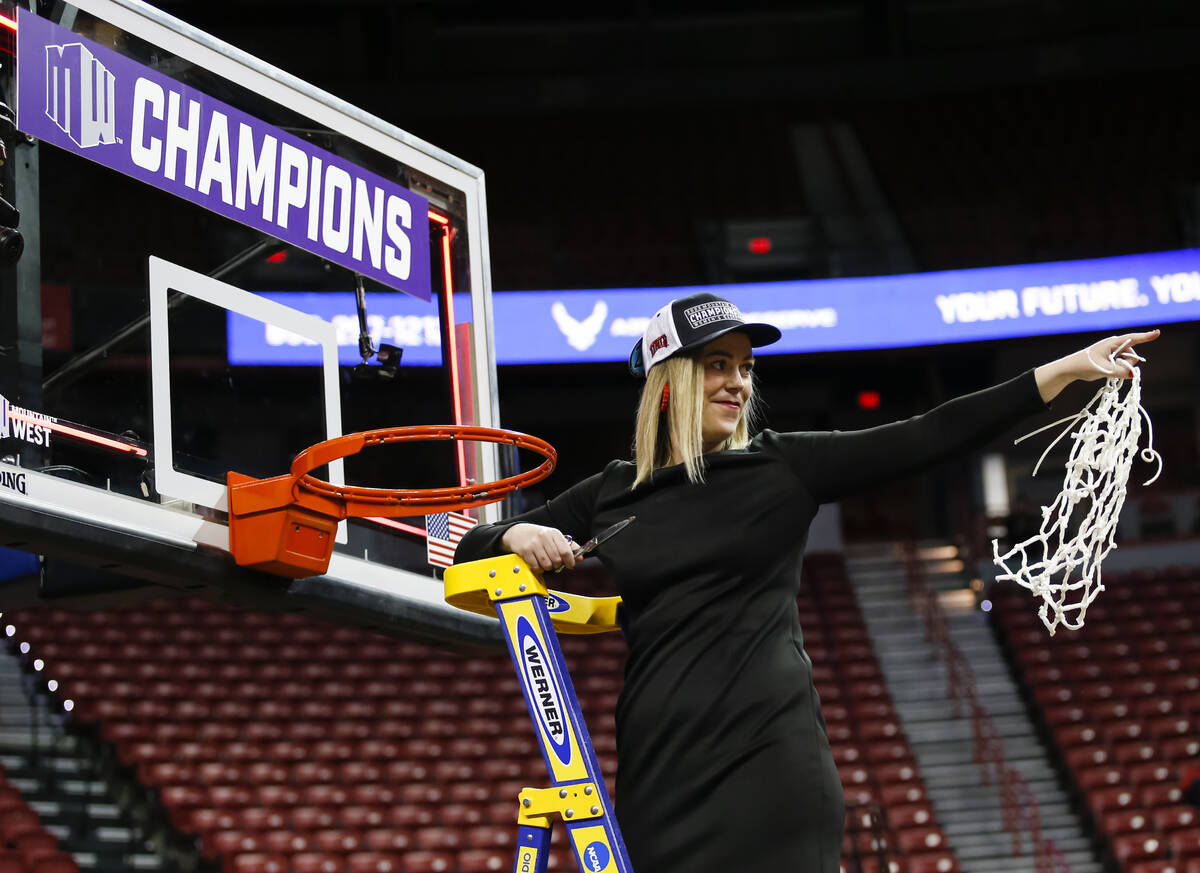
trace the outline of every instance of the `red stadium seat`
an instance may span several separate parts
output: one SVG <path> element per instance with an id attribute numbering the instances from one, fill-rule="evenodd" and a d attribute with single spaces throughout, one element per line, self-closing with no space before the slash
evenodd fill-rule
<path id="1" fill-rule="evenodd" d="M 1196 807 L 1189 804 L 1177 804 L 1158 808 L 1152 811 L 1152 819 L 1155 830 L 1165 833 L 1200 827 L 1200 817 Z"/>
<path id="2" fill-rule="evenodd" d="M 464 835 L 459 829 L 440 827 L 421 827 L 415 831 L 414 836 L 417 847 L 424 850 L 449 851 L 456 850 L 464 845 Z"/>
<path id="3" fill-rule="evenodd" d="M 7 784 L 2 784 L 0 787 L 0 813 L 10 809 L 25 808 L 25 803 L 19 790 Z"/>
<path id="4" fill-rule="evenodd" d="M 1135 784 L 1142 785 L 1151 783 L 1169 781 L 1175 778 L 1175 774 L 1173 768 L 1167 765 L 1159 763 L 1147 763 L 1131 767 L 1128 771 L 1130 781 Z"/>
<path id="5" fill-rule="evenodd" d="M 291 855 L 291 873 L 348 873 L 347 863 L 341 855 L 325 852 L 308 852 Z"/>
<path id="6" fill-rule="evenodd" d="M 1071 703 L 1043 707 L 1044 715 L 1048 724 L 1054 727 L 1069 724 L 1086 724 L 1090 726 L 1095 723 L 1089 717 L 1088 709 L 1079 704 Z"/>
<path id="7" fill-rule="evenodd" d="M 241 853 L 249 853 L 253 854 L 263 852 L 267 848 L 261 834 L 250 831 L 230 830 L 215 830 L 204 833 L 202 839 L 203 854 L 207 858 L 229 858 Z"/>
<path id="8" fill-rule="evenodd" d="M 1139 716 L 1146 718 L 1164 717 L 1181 713 L 1180 702 L 1173 697 L 1161 696 L 1155 696 L 1135 701 L 1134 710 Z"/>
<path id="9" fill-rule="evenodd" d="M 913 758 L 911 750 L 905 740 L 902 738 L 898 740 L 870 743 L 865 750 L 867 760 L 873 764 L 886 763 L 912 762 Z"/>
<path id="10" fill-rule="evenodd" d="M 1177 714 L 1148 720 L 1149 733 L 1152 738 L 1159 739 L 1168 739 L 1180 737 L 1189 737 L 1194 738 L 1200 731 L 1200 719 L 1194 719 L 1188 715 Z"/>
<path id="11" fill-rule="evenodd" d="M 511 869 L 513 864 L 513 855 L 512 851 L 481 849 L 472 849 L 459 854 L 458 859 L 461 873 L 492 873 L 492 871 L 505 871 Z"/>
<path id="12" fill-rule="evenodd" d="M 482 824 L 487 820 L 486 806 L 479 804 L 452 804 L 444 804 L 441 808 L 441 819 L 446 826 L 464 828 Z"/>
<path id="13" fill-rule="evenodd" d="M 850 786 L 870 783 L 872 780 L 872 771 L 866 767 L 859 765 L 842 765 L 837 768 L 840 780 L 843 786 Z"/>
<path id="14" fill-rule="evenodd" d="M 1172 673 L 1161 681 L 1161 686 L 1164 693 L 1180 697 L 1200 691 L 1200 675 L 1189 673 Z M 1184 711 L 1188 711 L 1187 706 Z"/>
<path id="15" fill-rule="evenodd" d="M 1089 807 L 1098 820 L 1106 813 L 1123 810 L 1140 808 L 1139 795 L 1131 788 L 1127 786 L 1097 788 L 1087 793 Z"/>
<path id="16" fill-rule="evenodd" d="M 956 857 L 951 851 L 936 851 L 934 852 L 921 852 L 910 855 L 907 859 L 908 864 L 907 869 L 908 873 L 958 873 L 959 868 Z"/>
<path id="17" fill-rule="evenodd" d="M 907 763 L 891 763 L 872 767 L 876 778 L 881 785 L 897 783 L 919 781 L 920 777 L 914 765 Z"/>
<path id="18" fill-rule="evenodd" d="M 329 828 L 315 831 L 312 836 L 314 844 L 320 852 L 343 853 L 358 851 L 365 848 L 361 834 L 355 830 L 336 828 Z"/>
<path id="19" fill-rule="evenodd" d="M 455 869 L 457 862 L 455 854 L 447 852 L 423 851 L 409 852 L 404 858 L 405 868 L 405 873 L 450 873 Z"/>
<path id="20" fill-rule="evenodd" d="M 930 851 L 939 851 L 946 848 L 946 840 L 940 829 L 935 826 L 926 826 L 894 830 L 894 838 L 897 848 L 904 854 L 910 856 L 914 854 Z"/>
<path id="21" fill-rule="evenodd" d="M 300 803 L 301 795 L 300 790 L 295 786 L 284 784 L 261 784 L 252 790 L 248 789 L 257 803 L 267 806 L 291 807 Z M 216 786 L 209 791 L 217 791 Z"/>
<path id="22" fill-rule="evenodd" d="M 1102 766 L 1113 762 L 1113 755 L 1107 746 L 1099 745 L 1090 745 L 1088 746 L 1078 746 L 1065 750 L 1064 756 L 1070 768 L 1075 772 L 1089 767 Z"/>
<path id="23" fill-rule="evenodd" d="M 404 867 L 402 858 L 399 854 L 380 852 L 356 852 L 348 855 L 346 860 L 349 873 L 403 873 Z"/>
<path id="24" fill-rule="evenodd" d="M 873 786 L 866 784 L 861 784 L 852 786 L 844 786 L 844 801 L 848 812 L 852 811 L 852 808 L 858 806 L 866 806 L 876 800 L 876 794 Z"/>
<path id="25" fill-rule="evenodd" d="M 430 825 L 436 822 L 440 807 L 440 803 L 413 803 L 412 801 L 394 805 L 388 809 L 387 818 L 387 825 L 404 828 L 416 828 Z"/>
<path id="26" fill-rule="evenodd" d="M 1171 849 L 1173 856 L 1181 860 L 1200 859 L 1200 829 L 1177 830 L 1167 835 L 1166 839 Z"/>
<path id="27" fill-rule="evenodd" d="M 1092 744 L 1098 741 L 1099 733 L 1094 725 L 1083 723 L 1068 723 L 1054 728 L 1053 733 L 1055 740 L 1060 747 L 1066 749 Z"/>
<path id="28" fill-rule="evenodd" d="M 0 844 L 8 843 L 10 844 L 23 835 L 42 832 L 42 826 L 36 811 L 26 806 L 7 809 L 0 818 Z"/>
<path id="29" fill-rule="evenodd" d="M 284 829 L 266 831 L 261 834 L 260 839 L 265 851 L 272 853 L 290 854 L 308 852 L 315 848 L 311 837 L 308 832 L 288 828 Z"/>
<path id="30" fill-rule="evenodd" d="M 282 855 L 255 853 L 235 855 L 226 865 L 226 869 L 234 873 L 288 873 L 288 858 Z"/>
<path id="31" fill-rule="evenodd" d="M 1128 781 L 1127 771 L 1123 767 L 1105 765 L 1105 766 L 1082 768 L 1076 772 L 1076 778 L 1081 788 L 1085 791 L 1104 788 L 1122 786 L 1126 785 Z"/>
<path id="32" fill-rule="evenodd" d="M 927 802 L 893 805 L 887 809 L 887 823 L 894 831 L 913 827 L 924 827 L 934 825 L 935 819 L 933 807 Z"/>
<path id="33" fill-rule="evenodd" d="M 14 848 L 20 853 L 27 867 L 32 867 L 35 862 L 41 858 L 58 854 L 59 850 L 57 838 L 51 833 L 45 831 L 38 833 L 28 833 L 18 836 L 14 843 Z"/>
<path id="34" fill-rule="evenodd" d="M 1140 791 L 1143 808 L 1151 809 L 1178 804 L 1182 802 L 1182 791 L 1178 785 L 1167 783 L 1161 783 L 1144 786 Z"/>
<path id="35" fill-rule="evenodd" d="M 1111 841 L 1114 855 L 1121 864 L 1165 858 L 1167 853 L 1167 845 L 1161 837 L 1152 833 L 1145 834 L 1127 833 L 1113 837 Z"/>
<path id="36" fill-rule="evenodd" d="M 1140 764 L 1156 760 L 1160 757 L 1158 749 L 1154 743 L 1136 741 L 1117 744 L 1113 748 L 1113 757 L 1117 764 L 1128 765 Z"/>
<path id="37" fill-rule="evenodd" d="M 257 807 L 252 808 L 232 810 L 236 822 L 235 827 L 245 830 L 269 830 L 282 828 L 286 826 L 288 821 L 287 811 L 279 808 Z"/>
<path id="38" fill-rule="evenodd" d="M 1137 719 L 1122 719 L 1103 724 L 1103 737 L 1106 742 L 1114 744 L 1137 740 L 1146 738 L 1146 732 L 1143 722 Z"/>
<path id="39" fill-rule="evenodd" d="M 897 804 L 926 802 L 927 798 L 923 785 L 919 782 L 907 782 L 879 786 L 879 799 L 888 807 Z"/>
<path id="40" fill-rule="evenodd" d="M 364 832 L 364 841 L 369 850 L 376 852 L 388 853 L 390 852 L 405 854 L 415 843 L 413 832 L 407 829 L 399 828 L 382 827 L 369 829 Z"/>
<path id="41" fill-rule="evenodd" d="M 335 812 L 333 808 L 318 806 L 298 806 L 291 809 L 291 823 L 293 827 L 303 830 L 311 831 L 320 829 L 333 827 L 335 823 Z"/>
<path id="42" fill-rule="evenodd" d="M 305 805 L 316 806 L 340 806 L 347 803 L 349 798 L 349 793 L 346 788 L 340 785 L 322 783 L 306 785 L 301 789 L 302 801 Z"/>
<path id="43" fill-rule="evenodd" d="M 1086 705 L 1087 719 L 1094 723 L 1114 721 L 1130 717 L 1133 711 L 1128 702 L 1119 699 L 1091 703 Z"/>
<path id="44" fill-rule="evenodd" d="M 1110 836 L 1122 834 L 1149 832 L 1153 830 L 1149 814 L 1143 809 L 1123 809 L 1104 814 L 1102 818 L 1102 830 Z"/>
<path id="45" fill-rule="evenodd" d="M 515 849 L 517 833 L 515 827 L 500 827 L 488 825 L 481 825 L 469 829 L 466 833 L 466 843 L 470 848 L 487 849 L 494 849 L 503 848 L 511 850 Z"/>
<path id="46" fill-rule="evenodd" d="M 903 736 L 903 732 L 898 722 L 894 720 L 870 720 L 862 722 L 858 725 L 858 735 L 863 741 L 870 742 L 882 740 L 889 740 Z"/>
<path id="47" fill-rule="evenodd" d="M 1177 862 L 1168 860 L 1158 860 L 1156 861 L 1147 861 L 1137 862 L 1126 867 L 1126 873 L 1183 873 L 1182 869 Z"/>
<path id="48" fill-rule="evenodd" d="M 1200 758 L 1200 739 L 1184 737 L 1176 737 L 1160 741 L 1159 745 L 1162 756 L 1165 760 L 1173 762 L 1182 762 L 1194 759 Z"/>

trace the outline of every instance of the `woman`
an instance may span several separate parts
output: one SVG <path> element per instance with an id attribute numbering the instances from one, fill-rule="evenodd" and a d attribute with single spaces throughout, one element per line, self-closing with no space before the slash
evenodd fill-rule
<path id="1" fill-rule="evenodd" d="M 749 438 L 754 416 L 753 348 L 779 340 L 778 329 L 744 322 L 734 305 L 707 292 L 674 301 L 656 314 L 630 358 L 632 372 L 646 377 L 638 412 L 634 462 L 617 461 L 538 508 L 497 525 L 479 525 L 463 538 L 456 555 L 458 562 L 515 552 L 537 571 L 574 567 L 572 546 L 631 514 L 638 519 L 597 552 L 620 590 L 628 653 L 625 682 L 616 711 L 619 765 L 616 810 L 633 867 L 642 873 L 727 873 L 837 873 L 844 815 L 842 791 L 826 735 L 795 605 L 807 530 L 820 504 L 916 471 L 981 444 L 1026 416 L 1037 413 L 1072 380 L 1101 378 L 1101 363 L 1118 350 L 1117 376 L 1131 376 L 1129 346 L 1155 338 L 1157 332 L 1112 338 L 987 390 L 951 401 L 920 417 L 859 432 L 779 433 L 768 430 Z"/>

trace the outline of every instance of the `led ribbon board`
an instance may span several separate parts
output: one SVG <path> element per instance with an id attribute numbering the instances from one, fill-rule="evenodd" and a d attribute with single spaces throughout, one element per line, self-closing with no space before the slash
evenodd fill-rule
<path id="1" fill-rule="evenodd" d="M 688 287 L 501 293 L 492 297 L 499 364 L 567 363 L 625 361 L 652 314 L 669 299 L 712 289 L 736 303 L 749 321 L 764 321 L 780 327 L 783 339 L 758 354 L 799 353 L 902 347 L 1088 331 L 1118 331 L 1134 326 L 1200 320 L 1200 250 L 1193 249 L 1110 258 L 877 277 Z M 436 322 L 416 303 L 395 295 L 371 296 L 369 326 L 374 339 L 403 347 L 405 365 L 438 365 L 442 359 Z M 232 364 L 265 365 L 310 362 L 314 358 L 301 339 L 277 330 L 257 330 L 231 321 L 229 353 Z M 280 293 L 263 295 L 336 325 L 341 362 L 356 364 L 358 331 L 353 294 Z"/>
<path id="2" fill-rule="evenodd" d="M 22 8 L 18 9 L 17 66 L 18 81 L 17 124 L 20 131 L 190 201 L 388 286 L 428 301 L 431 296 L 428 202 L 405 188 L 62 27 Z"/>

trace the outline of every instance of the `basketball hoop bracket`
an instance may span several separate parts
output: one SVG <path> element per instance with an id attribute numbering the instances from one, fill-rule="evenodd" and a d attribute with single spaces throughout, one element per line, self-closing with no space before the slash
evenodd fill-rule
<path id="1" fill-rule="evenodd" d="M 259 480 L 236 472 L 228 472 L 230 549 L 237 564 L 288 578 L 299 578 L 324 574 L 328 569 L 338 522 L 349 517 L 401 517 L 460 510 L 495 502 L 519 489 L 543 480 L 554 470 L 557 456 L 553 446 L 538 438 L 509 430 L 461 425 L 441 425 L 386 428 L 351 434 L 316 444 L 297 455 L 288 474 Z M 358 453 L 365 447 L 431 440 L 460 440 L 508 444 L 540 454 L 544 461 L 536 468 L 488 483 L 424 489 L 388 489 L 358 486 L 340 486 L 314 477 L 310 472 L 334 460 Z"/>

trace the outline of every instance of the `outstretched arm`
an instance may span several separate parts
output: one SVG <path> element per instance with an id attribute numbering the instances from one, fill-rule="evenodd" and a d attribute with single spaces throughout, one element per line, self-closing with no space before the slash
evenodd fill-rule
<path id="1" fill-rule="evenodd" d="M 922 471 L 951 457 L 979 448 L 1021 419 L 1039 411 L 1067 385 L 1076 379 L 1095 380 L 1111 374 L 1125 379 L 1132 375 L 1133 345 L 1156 338 L 1158 331 L 1109 338 L 995 387 L 953 399 L 924 414 L 905 420 L 860 431 L 764 435 L 765 441 L 774 443 L 813 497 L 822 504 Z M 1109 364 L 1109 356 L 1115 356 L 1116 365 Z"/>
<path id="2" fill-rule="evenodd" d="M 1049 404 L 1066 386 L 1077 380 L 1092 381 L 1107 377 L 1130 378 L 1135 362 L 1141 358 L 1132 350 L 1133 346 L 1154 340 L 1160 335 L 1160 331 L 1156 329 L 1148 332 L 1126 334 L 1107 338 L 1079 351 L 1036 368 L 1034 372 L 1038 388 L 1043 400 Z"/>

